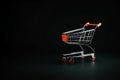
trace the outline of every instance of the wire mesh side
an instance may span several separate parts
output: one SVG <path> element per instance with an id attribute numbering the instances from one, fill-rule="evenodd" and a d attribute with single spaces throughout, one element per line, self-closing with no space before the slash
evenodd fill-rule
<path id="1" fill-rule="evenodd" d="M 93 29 L 84 31 L 80 32 L 74 33 L 69 34 L 71 33 L 67 34 L 68 36 L 68 42 L 66 43 L 70 44 L 74 44 L 87 45 L 91 43 L 95 30 L 96 29 Z"/>

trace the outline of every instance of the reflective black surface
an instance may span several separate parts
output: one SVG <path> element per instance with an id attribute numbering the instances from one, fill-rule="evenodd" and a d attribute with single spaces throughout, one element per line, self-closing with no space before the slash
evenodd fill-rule
<path id="1" fill-rule="evenodd" d="M 74 80 L 78 80 L 82 79 L 87 80 L 102 80 L 113 79 L 119 78 L 120 74 L 120 59 L 119 57 L 107 54 L 102 54 L 104 55 L 96 55 L 96 59 L 97 58 L 95 62 L 89 61 L 85 59 L 77 59 L 75 60 L 75 64 L 62 63 L 60 60 L 61 56 L 55 56 L 57 55 L 51 56 L 44 56 L 44 58 L 39 55 L 35 56 L 28 56 L 20 57 L 16 59 L 13 59 L 14 57 L 9 58 L 4 56 L 2 59 L 3 70 L 2 77 L 6 78 L 19 80 L 20 79 L 39 79 L 37 80 L 42 79 L 42 80 L 46 79 L 51 80 L 49 79 L 67 80 L 65 79 Z"/>

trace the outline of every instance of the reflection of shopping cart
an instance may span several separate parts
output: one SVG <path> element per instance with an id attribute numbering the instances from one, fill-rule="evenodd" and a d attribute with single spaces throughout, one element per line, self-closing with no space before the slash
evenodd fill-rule
<path id="1" fill-rule="evenodd" d="M 94 50 L 90 45 L 95 32 L 96 28 L 101 26 L 101 23 L 97 24 L 91 24 L 88 22 L 82 27 L 84 28 L 81 28 L 65 32 L 62 34 L 62 41 L 68 44 L 72 44 L 79 45 L 82 50 L 83 51 L 68 53 L 70 54 L 63 54 L 62 59 L 63 62 L 66 62 L 68 60 L 69 63 L 74 63 L 74 58 L 78 58 L 79 57 L 83 58 L 87 56 L 91 56 L 92 57 L 92 61 L 94 61 L 96 59 L 94 53 L 95 55 L 95 51 Z M 86 46 L 92 50 L 92 52 L 90 53 L 85 54 L 85 48 L 84 50 L 83 46 Z"/>

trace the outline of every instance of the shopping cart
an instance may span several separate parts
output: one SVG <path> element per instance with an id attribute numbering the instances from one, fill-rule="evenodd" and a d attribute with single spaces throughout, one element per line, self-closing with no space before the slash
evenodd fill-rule
<path id="1" fill-rule="evenodd" d="M 101 23 L 96 24 L 92 24 L 88 22 L 82 27 L 84 28 L 81 28 L 69 31 L 62 33 L 62 41 L 68 44 L 71 44 L 80 46 L 81 50 L 81 51 L 69 53 L 70 54 L 62 54 L 62 61 L 64 62 L 68 61 L 70 63 L 74 63 L 75 62 L 74 58 L 80 58 L 78 57 L 85 58 L 87 56 L 91 56 L 91 60 L 94 61 L 96 60 L 95 55 L 95 51 L 94 50 L 90 45 L 92 41 L 96 28 L 101 26 L 103 24 Z M 86 46 L 92 50 L 92 52 L 85 53 L 85 48 L 84 50 L 83 46 Z"/>

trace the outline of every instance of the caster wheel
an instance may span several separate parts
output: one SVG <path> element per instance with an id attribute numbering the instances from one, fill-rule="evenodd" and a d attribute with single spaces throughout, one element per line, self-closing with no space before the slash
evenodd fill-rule
<path id="1" fill-rule="evenodd" d="M 70 64 L 74 64 L 75 62 L 73 58 L 70 58 L 69 61 Z"/>
<path id="2" fill-rule="evenodd" d="M 92 61 L 95 61 L 96 60 L 95 56 L 93 59 L 92 57 Z"/>
<path id="3" fill-rule="evenodd" d="M 62 57 L 61 61 L 62 59 L 62 62 L 66 62 L 67 60 L 67 58 L 66 57 Z"/>

